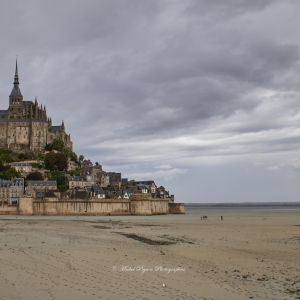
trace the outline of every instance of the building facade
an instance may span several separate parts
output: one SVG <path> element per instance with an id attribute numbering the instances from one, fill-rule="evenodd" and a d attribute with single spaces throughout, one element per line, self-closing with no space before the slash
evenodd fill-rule
<path id="1" fill-rule="evenodd" d="M 5 202 L 6 203 L 10 205 L 17 205 L 19 202 L 19 198 L 24 192 L 24 179 L 22 178 L 13 178 L 10 180 L 0 180 L 0 200 L 3 206 Z"/>
<path id="2" fill-rule="evenodd" d="M 34 102 L 32 101 L 24 101 L 19 86 L 19 79 L 17 62 L 16 60 L 16 65 L 13 88 L 9 97 L 9 106 L 7 110 L 0 110 L 0 148 L 10 149 L 14 151 L 24 151 L 28 150 L 33 151 L 43 151 L 46 144 L 52 143 L 55 138 L 63 141 L 66 147 L 72 150 L 73 148 L 70 135 L 68 135 L 65 131 L 64 121 L 60 126 L 52 126 L 52 119 L 47 116 L 46 107 L 38 104 L 37 97 Z"/>

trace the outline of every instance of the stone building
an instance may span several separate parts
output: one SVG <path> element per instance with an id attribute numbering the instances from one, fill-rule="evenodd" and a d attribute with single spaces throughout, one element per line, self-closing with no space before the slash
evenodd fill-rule
<path id="1" fill-rule="evenodd" d="M 30 163 L 26 162 L 13 162 L 9 165 L 11 165 L 11 167 L 15 168 L 16 171 L 20 172 L 22 176 L 25 176 L 31 172 L 32 172 L 32 165 Z"/>
<path id="2" fill-rule="evenodd" d="M 47 116 L 46 106 L 39 105 L 37 100 L 35 97 L 35 102 L 31 101 L 24 101 L 19 86 L 19 79 L 17 62 L 16 60 L 16 65 L 13 88 L 9 97 L 9 106 L 7 110 L 0 110 L 0 148 L 10 149 L 14 151 L 24 151 L 28 150 L 33 151 L 43 151 L 46 144 L 48 143 L 52 143 L 55 138 L 63 141 L 66 147 L 70 148 L 72 151 L 72 144 L 70 136 L 65 131 L 64 121 L 60 126 L 52 126 L 52 119 Z"/>
<path id="3" fill-rule="evenodd" d="M 11 205 L 17 205 L 19 200 L 19 198 L 24 192 L 24 179 L 22 178 L 13 178 L 10 180 L 0 180 L 0 201 L 2 202 L 2 206 L 5 202 Z"/>

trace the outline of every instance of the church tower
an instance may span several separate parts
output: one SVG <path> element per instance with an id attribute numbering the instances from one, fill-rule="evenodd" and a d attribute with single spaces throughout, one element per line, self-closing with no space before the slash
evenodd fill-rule
<path id="1" fill-rule="evenodd" d="M 16 61 L 16 66 L 14 80 L 14 86 L 11 93 L 9 97 L 9 101 L 8 118 L 19 119 L 23 118 L 23 97 L 20 90 L 19 85 L 19 81 L 18 70 L 17 59 Z"/>

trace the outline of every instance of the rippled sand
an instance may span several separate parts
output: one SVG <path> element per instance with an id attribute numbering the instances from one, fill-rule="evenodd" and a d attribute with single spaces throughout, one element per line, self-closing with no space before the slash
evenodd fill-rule
<path id="1" fill-rule="evenodd" d="M 237 208 L 220 208 L 186 209 L 186 215 L 173 215 L 144 217 L 140 216 L 84 217 L 14 216 L 0 216 L 0 299 L 166 299 L 300 299 L 300 207 L 291 209 Z M 201 220 L 200 215 L 208 215 L 208 220 Z M 221 222 L 221 215 L 225 218 Z"/>

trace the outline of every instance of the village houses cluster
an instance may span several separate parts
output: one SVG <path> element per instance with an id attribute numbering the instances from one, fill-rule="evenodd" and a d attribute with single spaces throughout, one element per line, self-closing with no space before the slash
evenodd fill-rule
<path id="1" fill-rule="evenodd" d="M 153 180 L 143 181 L 130 180 L 122 177 L 121 173 L 111 172 L 106 172 L 102 170 L 102 166 L 98 164 L 94 165 L 88 160 L 84 160 L 82 164 L 80 176 L 72 176 L 66 173 L 66 181 L 70 190 L 63 192 L 59 192 L 57 188 L 57 184 L 56 180 L 53 181 L 46 178 L 43 180 L 28 180 L 28 186 L 24 187 L 24 178 L 13 178 L 10 180 L 4 180 L 0 181 L 0 199 L 12 205 L 17 205 L 19 196 L 26 194 L 30 194 L 36 199 L 42 199 L 46 197 L 51 197 L 75 199 L 129 199 L 132 194 L 151 194 L 151 198 L 169 198 L 170 202 L 174 202 L 174 196 L 169 194 L 163 186 L 157 186 Z M 11 165 L 25 177 L 36 169 L 28 162 L 12 162 Z"/>

